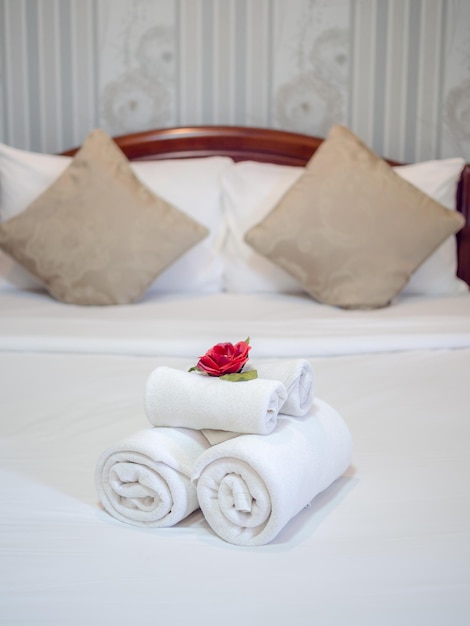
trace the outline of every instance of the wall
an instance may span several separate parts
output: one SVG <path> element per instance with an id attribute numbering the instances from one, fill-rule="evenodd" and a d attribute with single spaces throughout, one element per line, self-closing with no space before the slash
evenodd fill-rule
<path id="1" fill-rule="evenodd" d="M 470 2 L 466 0 L 0 0 L 0 140 L 15 146 L 38 151 L 58 151 L 79 144 L 91 128 L 101 126 L 113 135 L 160 126 L 203 124 L 241 124 L 278 127 L 324 136 L 331 124 L 339 121 L 353 128 L 374 150 L 393 159 L 411 161 L 458 155 L 470 160 Z"/>

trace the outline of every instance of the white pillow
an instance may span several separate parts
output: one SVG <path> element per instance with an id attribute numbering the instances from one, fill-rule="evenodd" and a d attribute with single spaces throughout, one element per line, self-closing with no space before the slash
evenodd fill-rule
<path id="1" fill-rule="evenodd" d="M 222 202 L 228 226 L 228 232 L 223 251 L 225 263 L 224 287 L 227 291 L 236 293 L 267 292 L 281 292 L 288 293 L 305 291 L 300 283 L 282 269 L 254 251 L 255 250 L 244 242 L 244 234 L 253 226 L 262 220 L 273 208 L 288 189 L 296 182 L 303 172 L 304 168 L 246 161 L 237 163 L 222 176 Z"/>
<path id="2" fill-rule="evenodd" d="M 17 149 L 0 143 L 0 222 L 3 222 L 19 214 L 34 200 L 48 188 L 51 183 L 55 181 L 71 162 L 72 158 L 63 156 L 35 153 Z M 23 289 L 37 289 L 42 287 L 41 283 L 8 255 L 0 249 L 0 290 L 16 287 Z"/>
<path id="3" fill-rule="evenodd" d="M 413 273 L 402 293 L 413 295 L 451 295 L 468 291 L 468 285 L 456 276 L 457 264 L 456 237 L 451 236 L 439 246 L 435 252 Z M 465 163 L 464 158 L 450 158 L 441 160 L 433 160 L 425 162 L 395 167 L 394 170 L 403 178 L 437 201 L 450 209 L 455 209 L 456 193 L 458 181 Z"/>
<path id="4" fill-rule="evenodd" d="M 222 250 L 227 228 L 223 210 L 220 180 L 223 173 L 234 164 L 232 158 L 216 156 L 201 158 L 174 160 L 131 162 L 131 167 L 142 182 L 154 192 L 208 228 L 210 232 L 209 236 L 191 249 L 171 265 L 151 286 L 147 293 L 166 292 L 187 292 L 208 293 L 221 291 L 223 287 L 223 263 Z"/>
<path id="5" fill-rule="evenodd" d="M 223 284 L 223 264 L 221 250 L 226 234 L 226 225 L 221 205 L 220 177 L 225 170 L 233 165 L 232 158 L 212 157 L 191 159 L 130 162 L 131 167 L 144 184 L 157 194 L 202 224 L 209 228 L 210 235 L 191 249 L 162 273 L 146 293 L 188 291 L 206 293 L 221 291 Z M 0 221 L 5 221 L 21 212 L 54 182 L 71 162 L 71 157 L 30 152 L 0 144 Z M 0 251 L 0 289 L 15 287 L 33 290 L 42 286 L 36 279 L 8 256 Z"/>
<path id="6" fill-rule="evenodd" d="M 244 242 L 244 234 L 267 215 L 285 193 L 300 177 L 305 168 L 245 161 L 237 163 L 222 175 L 223 204 L 228 225 L 228 234 L 224 248 L 225 268 L 224 288 L 231 292 L 299 292 L 304 290 L 295 279 L 260 255 Z M 451 236 L 415 271 L 402 293 L 421 295 L 449 295 L 468 290 L 468 286 L 456 276 L 457 262 L 455 237 Z M 455 199 L 457 184 L 465 162 L 462 157 L 418 163 L 394 168 L 399 175 L 448 208 L 455 209 Z"/>

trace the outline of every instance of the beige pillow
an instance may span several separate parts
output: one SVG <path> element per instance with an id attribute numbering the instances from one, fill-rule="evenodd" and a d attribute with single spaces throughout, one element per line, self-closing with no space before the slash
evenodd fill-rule
<path id="1" fill-rule="evenodd" d="M 125 156 L 110 137 L 102 130 L 95 130 L 89 135 L 71 163 L 55 182 L 22 213 L 0 225 L 0 247 L 42 281 L 53 296 L 64 302 L 78 304 L 97 305 L 130 303 L 138 299 L 161 272 L 186 251 L 207 236 L 208 229 L 150 191 L 133 173 Z"/>
<path id="2" fill-rule="evenodd" d="M 334 126 L 326 139 L 307 164 L 304 174 L 292 186 L 268 215 L 246 233 L 245 240 L 258 252 L 293 275 L 311 295 L 320 302 L 347 308 L 374 308 L 386 306 L 405 285 L 413 272 L 445 239 L 463 226 L 464 220 L 461 215 L 444 207 L 398 176 L 388 164 L 376 155 L 344 126 Z"/>

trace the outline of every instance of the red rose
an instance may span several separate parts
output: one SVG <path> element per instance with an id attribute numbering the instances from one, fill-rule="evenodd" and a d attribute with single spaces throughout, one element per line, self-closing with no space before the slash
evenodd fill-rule
<path id="1" fill-rule="evenodd" d="M 205 372 L 210 376 L 219 377 L 226 374 L 239 373 L 248 360 L 248 353 L 251 348 L 248 344 L 248 340 L 239 342 L 234 345 L 230 342 L 217 344 L 207 351 L 205 355 L 200 358 L 195 368 Z"/>

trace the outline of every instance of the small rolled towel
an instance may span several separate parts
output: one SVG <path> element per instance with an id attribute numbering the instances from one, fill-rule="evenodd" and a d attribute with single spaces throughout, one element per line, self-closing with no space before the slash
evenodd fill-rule
<path id="1" fill-rule="evenodd" d="M 256 369 L 260 378 L 271 379 L 277 380 L 283 383 L 287 391 L 287 398 L 285 402 L 282 406 L 280 412 L 284 414 L 296 416 L 304 416 L 310 411 L 313 401 L 315 389 L 313 369 L 309 361 L 305 359 L 278 359 L 256 362 L 251 362 L 245 369 Z"/>
<path id="2" fill-rule="evenodd" d="M 249 381 L 232 382 L 196 373 L 191 373 L 164 366 L 161 366 L 152 371 L 147 381 L 145 392 L 145 411 L 150 422 L 155 426 L 167 426 L 186 427 L 199 430 L 212 429 L 242 433 L 268 434 L 275 428 L 280 408 L 287 398 L 287 391 L 280 381 L 257 378 Z"/>
<path id="3" fill-rule="evenodd" d="M 260 362 L 250 363 L 244 370 L 256 370 L 260 378 L 281 381 L 286 388 L 287 398 L 280 409 L 280 413 L 297 417 L 304 417 L 310 410 L 314 399 L 315 389 L 312 365 L 305 359 L 278 359 L 276 360 L 264 360 Z M 202 431 L 212 446 L 238 435 L 240 433 L 230 433 L 226 431 L 210 429 L 203 429 Z"/>
<path id="4" fill-rule="evenodd" d="M 199 432 L 188 429 L 156 428 L 146 428 L 133 434 L 105 450 L 98 460 L 95 473 L 95 483 L 97 492 L 101 502 L 108 513 L 120 521 L 143 527 L 166 527 L 173 526 L 199 507 L 195 488 L 189 479 L 196 459 L 210 446 L 205 437 Z"/>
<path id="5" fill-rule="evenodd" d="M 197 461 L 193 473 L 193 481 L 196 485 L 200 507 L 208 523 L 217 535 L 229 543 L 247 546 L 263 545 L 273 540 L 285 525 L 319 493 L 340 477 L 351 463 L 351 438 L 349 430 L 341 417 L 333 408 L 323 401 L 316 399 L 309 415 L 301 419 L 279 415 L 276 430 L 267 437 L 244 435 L 225 441 L 206 450 Z"/>

